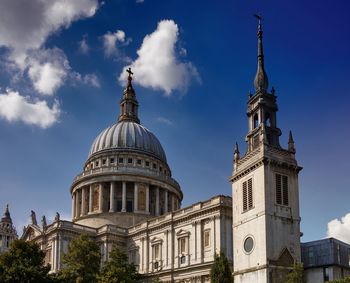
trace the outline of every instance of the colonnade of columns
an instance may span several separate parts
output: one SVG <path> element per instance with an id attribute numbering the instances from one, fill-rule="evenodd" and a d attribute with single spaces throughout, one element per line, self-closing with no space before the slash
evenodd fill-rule
<path id="1" fill-rule="evenodd" d="M 152 186 L 152 191 L 149 185 L 135 182 L 126 182 L 124 181 L 119 183 L 117 187 L 117 182 L 96 183 L 76 189 L 72 195 L 72 218 L 78 218 L 89 214 L 107 212 L 131 212 L 150 213 L 157 216 L 179 208 L 178 205 L 177 197 L 166 189 Z M 152 203 L 154 208 L 150 210 L 150 204 Z M 153 195 L 152 201 L 150 195 L 151 190 Z M 160 200 L 162 197 L 162 204 Z M 133 185 L 131 189 L 130 185 Z"/>

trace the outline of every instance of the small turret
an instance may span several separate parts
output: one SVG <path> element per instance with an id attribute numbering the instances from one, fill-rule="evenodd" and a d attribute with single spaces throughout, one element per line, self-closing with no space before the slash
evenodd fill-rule
<path id="1" fill-rule="evenodd" d="M 5 223 L 9 223 L 12 224 L 12 221 L 9 210 L 9 205 L 7 204 L 5 208 L 5 209 L 2 219 L 1 217 L 1 222 Z"/>
<path id="2" fill-rule="evenodd" d="M 288 151 L 289 151 L 293 154 L 297 153 L 296 152 L 295 145 L 292 134 L 292 131 L 290 131 L 289 134 L 288 147 Z"/>

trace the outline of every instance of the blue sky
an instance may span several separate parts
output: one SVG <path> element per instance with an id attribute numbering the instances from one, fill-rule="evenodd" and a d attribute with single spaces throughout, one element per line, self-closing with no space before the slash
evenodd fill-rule
<path id="1" fill-rule="evenodd" d="M 51 219 L 56 211 L 69 218 L 71 207 L 69 188 L 74 176 L 80 173 L 94 138 L 105 128 L 115 122 L 119 113 L 118 105 L 123 89 L 123 69 L 131 64 L 135 72 L 134 85 L 139 100 L 141 123 L 157 135 L 164 148 L 174 177 L 180 184 L 184 193 L 183 206 L 220 194 L 231 195 L 231 188 L 228 179 L 231 174 L 234 144 L 237 140 L 242 154 L 246 147 L 244 140 L 247 130 L 246 105 L 248 92 L 253 90 L 253 80 L 256 70 L 257 38 L 257 23 L 252 14 L 259 12 L 263 14 L 265 63 L 270 85 L 275 87 L 279 105 L 278 124 L 282 131 L 281 143 L 286 146 L 288 131 L 292 129 L 296 145 L 298 162 L 303 168 L 299 179 L 303 242 L 327 236 L 327 224 L 332 220 L 329 233 L 350 242 L 350 188 L 347 176 L 349 172 L 350 138 L 348 106 L 350 102 L 349 93 L 350 64 L 349 47 L 350 39 L 348 13 L 350 5 L 348 1 L 263 1 L 195 1 L 125 0 L 98 2 L 94 0 L 65 1 L 57 0 L 44 4 L 40 1 L 16 1 L 4 1 L 0 5 L 0 142 L 0 204 L 2 208 L 8 203 L 19 234 L 29 221 L 30 209 L 35 210 L 39 219 L 44 214 Z"/>

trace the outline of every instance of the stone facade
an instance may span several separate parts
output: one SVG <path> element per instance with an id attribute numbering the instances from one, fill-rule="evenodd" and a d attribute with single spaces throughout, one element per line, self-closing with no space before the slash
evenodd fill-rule
<path id="1" fill-rule="evenodd" d="M 8 205 L 7 205 L 5 209 L 3 217 L 1 218 L 0 225 L 0 254 L 5 252 L 9 249 L 11 242 L 18 238 L 17 233 L 15 228 L 12 222 L 12 218 L 11 218 Z"/>
<path id="2" fill-rule="evenodd" d="M 167 213 L 161 216 L 151 218 L 136 225 L 124 228 L 109 224 L 96 228 L 58 219 L 46 227 L 42 227 L 35 223 L 28 225 L 22 238 L 37 242 L 46 253 L 45 262 L 51 265 L 51 272 L 57 272 L 62 266 L 62 256 L 67 250 L 69 242 L 83 232 L 89 235 L 100 245 L 103 263 L 108 259 L 109 253 L 114 245 L 126 252 L 130 261 L 136 265 L 140 273 L 152 276 L 157 275 L 164 282 L 209 282 L 209 274 L 214 255 L 222 250 L 225 252 L 230 262 L 232 262 L 232 201 L 230 197 L 224 196 L 216 196 L 207 201 L 197 203 L 188 207 Z"/>

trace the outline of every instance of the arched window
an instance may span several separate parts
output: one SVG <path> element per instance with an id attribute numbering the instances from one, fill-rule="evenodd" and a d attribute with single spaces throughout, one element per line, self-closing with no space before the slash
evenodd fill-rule
<path id="1" fill-rule="evenodd" d="M 265 126 L 270 127 L 271 127 L 271 122 L 270 113 L 268 113 L 270 112 L 266 113 L 265 120 Z"/>
<path id="2" fill-rule="evenodd" d="M 257 113 L 255 114 L 253 119 L 254 119 L 253 121 L 254 125 L 253 123 L 254 129 L 258 127 L 259 123 L 258 114 Z"/>

